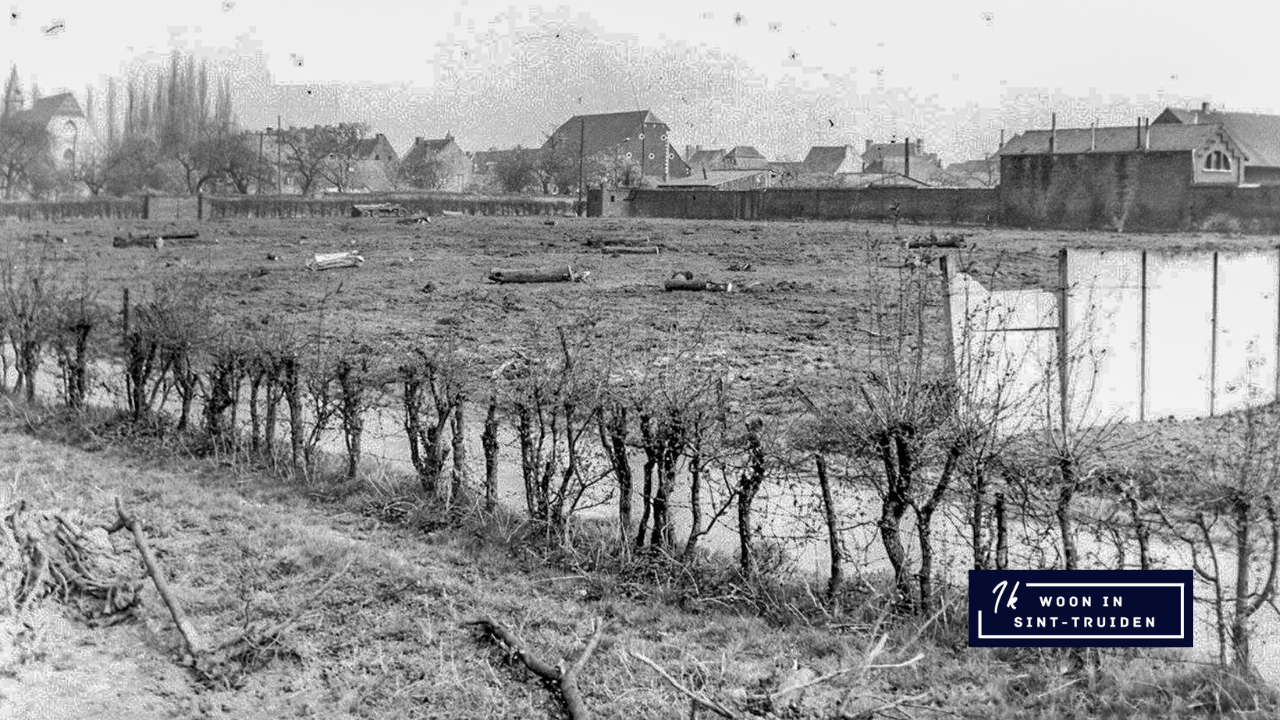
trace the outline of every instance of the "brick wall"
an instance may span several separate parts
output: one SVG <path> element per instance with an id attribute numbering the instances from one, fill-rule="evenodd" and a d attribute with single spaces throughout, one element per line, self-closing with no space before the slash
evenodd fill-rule
<path id="1" fill-rule="evenodd" d="M 275 217 L 350 216 L 352 204 L 367 204 L 389 202 L 399 203 L 412 213 L 438 214 L 446 210 L 478 215 L 575 215 L 576 197 L 502 196 L 468 195 L 448 193 L 396 194 L 355 194 L 312 197 L 288 196 L 238 196 L 205 198 L 204 219 L 243 217 L 267 218 Z"/>
<path id="2" fill-rule="evenodd" d="M 998 189 L 1002 222 L 1007 225 L 1080 229 L 1175 230 L 1187 226 L 1192 186 L 1192 164 L 1188 152 L 1175 152 L 1010 156 L 1001 158 L 1001 183 Z"/>
<path id="3" fill-rule="evenodd" d="M 909 222 L 986 223 L 995 221 L 998 211 L 996 191 L 991 189 L 837 188 L 773 188 L 765 190 L 736 191 L 692 190 L 634 190 L 627 202 L 627 214 L 632 216 L 701 219 L 783 220 L 798 219 L 855 220 L 859 219 L 886 220 L 898 219 Z"/>

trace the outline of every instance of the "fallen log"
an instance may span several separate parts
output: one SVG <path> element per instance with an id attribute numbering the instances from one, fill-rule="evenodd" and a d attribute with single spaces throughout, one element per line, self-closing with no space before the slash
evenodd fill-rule
<path id="1" fill-rule="evenodd" d="M 350 267 L 358 267 L 363 264 L 364 258 L 354 251 L 337 253 L 315 254 L 307 263 L 307 268 L 313 270 L 326 270 Z"/>
<path id="2" fill-rule="evenodd" d="M 508 269 L 492 268 L 489 275 L 489 281 L 500 283 L 540 283 L 563 282 L 576 282 L 581 281 L 588 277 L 589 273 L 576 270 L 570 265 L 551 268 L 536 268 Z"/>
<path id="3" fill-rule="evenodd" d="M 732 282 L 720 282 L 703 279 L 696 279 L 691 272 L 685 271 L 677 273 L 664 284 L 664 290 L 669 291 L 697 291 L 720 292 L 730 292 L 734 289 Z"/>
<path id="4" fill-rule="evenodd" d="M 164 239 L 161 237 L 145 236 L 138 237 L 128 236 L 116 236 L 113 240 L 113 247 L 118 248 L 140 247 L 144 248 L 159 249 L 164 247 Z"/>
<path id="5" fill-rule="evenodd" d="M 577 684 L 577 676 L 596 649 L 605 627 L 597 622 L 592 635 L 584 649 L 571 664 L 563 661 L 554 666 L 529 654 L 520 642 L 510 631 L 488 618 L 462 623 L 468 627 L 473 627 L 482 631 L 486 637 L 495 641 L 506 650 L 509 656 L 521 662 L 527 669 L 546 682 L 554 685 L 558 690 L 569 720 L 586 720 L 590 717 Z"/>
<path id="6" fill-rule="evenodd" d="M 606 254 L 634 254 L 655 255 L 660 254 L 660 247 L 656 246 L 637 246 L 615 245 L 607 245 L 602 248 L 602 252 Z"/>
<path id="7" fill-rule="evenodd" d="M 965 236 L 958 234 L 948 234 L 940 237 L 930 232 L 930 235 L 915 237 L 908 240 L 907 247 L 911 249 L 924 248 L 962 248 L 966 247 L 966 240 Z"/>

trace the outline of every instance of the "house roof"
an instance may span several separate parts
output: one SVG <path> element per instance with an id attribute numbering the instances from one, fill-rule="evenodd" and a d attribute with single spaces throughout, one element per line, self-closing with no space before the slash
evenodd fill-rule
<path id="1" fill-rule="evenodd" d="M 414 160 L 419 156 L 434 157 L 447 148 L 452 144 L 456 145 L 454 137 L 448 136 L 440 139 L 430 139 L 416 138 L 413 145 L 406 154 L 403 159 L 404 162 L 410 162 Z"/>
<path id="2" fill-rule="evenodd" d="M 661 136 L 667 133 L 667 126 L 648 109 L 622 112 L 598 114 L 575 115 L 560 126 L 548 140 L 544 147 L 555 141 L 566 141 L 576 148 L 580 137 L 585 151 L 588 155 L 611 150 L 630 140 L 638 140 L 644 124 L 656 125 L 656 137 L 648 138 L 661 143 L 666 139 Z"/>
<path id="3" fill-rule="evenodd" d="M 812 146 L 802 164 L 804 174 L 835 174 L 853 153 L 852 146 Z"/>
<path id="4" fill-rule="evenodd" d="M 690 177 L 673 179 L 660 183 L 658 187 L 668 187 L 689 188 L 704 187 L 711 188 L 773 172 L 769 169 L 753 169 L 749 170 L 708 170 L 706 179 L 702 177 L 701 173 L 696 173 Z"/>
<path id="5" fill-rule="evenodd" d="M 725 154 L 731 156 L 737 159 L 764 159 L 764 155 L 760 153 L 757 149 L 751 146 L 736 146 Z"/>
<path id="6" fill-rule="evenodd" d="M 1253 166 L 1280 167 L 1280 116 L 1250 113 L 1168 108 L 1152 122 L 1152 128 L 1174 125 L 1193 126 L 1220 125 L 1243 151 Z"/>
<path id="7" fill-rule="evenodd" d="M 23 118 L 47 125 L 55 117 L 85 117 L 84 113 L 72 94 L 68 92 L 64 92 L 35 100 L 30 108 L 15 114 Z"/>
<path id="8" fill-rule="evenodd" d="M 726 155 L 726 151 L 722 149 L 712 149 L 710 150 L 701 150 L 695 151 L 687 161 L 691 167 L 707 166 L 720 164 L 723 159 Z"/>
<path id="9" fill-rule="evenodd" d="M 773 161 L 768 163 L 769 168 L 780 174 L 784 174 L 799 175 L 803 170 L 803 163 L 790 161 Z"/>
<path id="10" fill-rule="evenodd" d="M 998 170 L 998 163 L 996 158 L 990 159 L 979 159 L 956 162 L 946 166 L 945 172 L 955 174 L 984 174 Z"/>
<path id="11" fill-rule="evenodd" d="M 387 157 L 382 159 L 395 159 L 395 153 L 394 149 L 384 135 L 380 133 L 372 138 L 364 138 L 357 141 L 354 156 L 358 159 L 372 159 L 375 154 L 381 149 L 387 151 Z"/>
<path id="12" fill-rule="evenodd" d="M 1137 125 L 1133 126 L 1047 130 L 1033 130 L 1022 133 L 1009 140 L 999 151 L 1000 156 L 1049 154 L 1050 134 L 1054 134 L 1054 153 L 1059 154 L 1104 153 L 1121 153 L 1139 150 Z M 1149 126 L 1151 152 L 1164 152 L 1194 150 L 1223 135 L 1223 128 L 1217 125 L 1153 124 Z"/>
<path id="13" fill-rule="evenodd" d="M 924 155 L 919 151 L 919 145 L 914 142 L 891 142 L 889 143 L 872 143 L 862 154 L 862 160 L 868 163 L 881 160 L 887 157 L 902 158 L 904 153 L 902 149 L 907 148 L 910 156 L 917 157 Z"/>

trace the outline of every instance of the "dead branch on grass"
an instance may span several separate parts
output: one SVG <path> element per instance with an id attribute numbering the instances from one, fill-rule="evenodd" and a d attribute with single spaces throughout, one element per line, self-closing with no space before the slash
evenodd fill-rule
<path id="1" fill-rule="evenodd" d="M 555 686 L 559 691 L 568 717 L 572 720 L 586 720 L 591 716 L 583 701 L 577 680 L 578 675 L 595 651 L 603 635 L 604 625 L 595 622 L 592 636 L 579 656 L 566 668 L 564 660 L 554 666 L 531 655 L 525 650 L 523 644 L 508 630 L 489 618 L 483 618 L 463 623 L 467 627 L 479 628 L 486 637 L 494 639 L 505 648 L 509 657 L 518 660 L 529 670 L 543 680 Z"/>
<path id="2" fill-rule="evenodd" d="M 167 607 L 184 642 L 185 649 L 191 658 L 198 658 L 204 649 L 202 639 L 183 611 L 170 591 L 164 576 L 148 543 L 140 521 L 127 513 L 120 499 L 116 497 L 115 502 L 117 513 L 117 521 L 107 528 L 108 534 L 121 529 L 128 529 L 134 538 L 135 545 L 141 555 L 148 574 L 152 579 L 159 594 Z"/>
<path id="3" fill-rule="evenodd" d="M 647 665 L 661 676 L 671 686 L 687 698 L 697 707 L 701 707 L 729 720 L 739 720 L 739 716 L 720 704 L 686 687 L 655 662 L 644 655 L 635 651 L 630 651 L 631 656 Z"/>

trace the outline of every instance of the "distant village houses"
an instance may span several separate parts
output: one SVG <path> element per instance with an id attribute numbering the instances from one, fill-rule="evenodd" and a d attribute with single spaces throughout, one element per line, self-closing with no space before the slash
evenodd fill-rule
<path id="1" fill-rule="evenodd" d="M 653 185 L 660 181 L 690 176 L 690 167 L 671 143 L 669 126 L 647 109 L 612 113 L 577 115 L 566 121 L 553 132 L 544 145 L 543 149 L 564 148 L 569 154 L 622 168 L 625 179 L 634 184 L 650 181 Z"/>
<path id="2" fill-rule="evenodd" d="M 472 186 L 475 171 L 473 158 L 462 150 L 450 133 L 443 138 L 435 139 L 415 138 L 413 144 L 403 158 L 401 164 L 405 180 L 411 185 L 424 189 L 458 192 L 466 191 Z"/>

